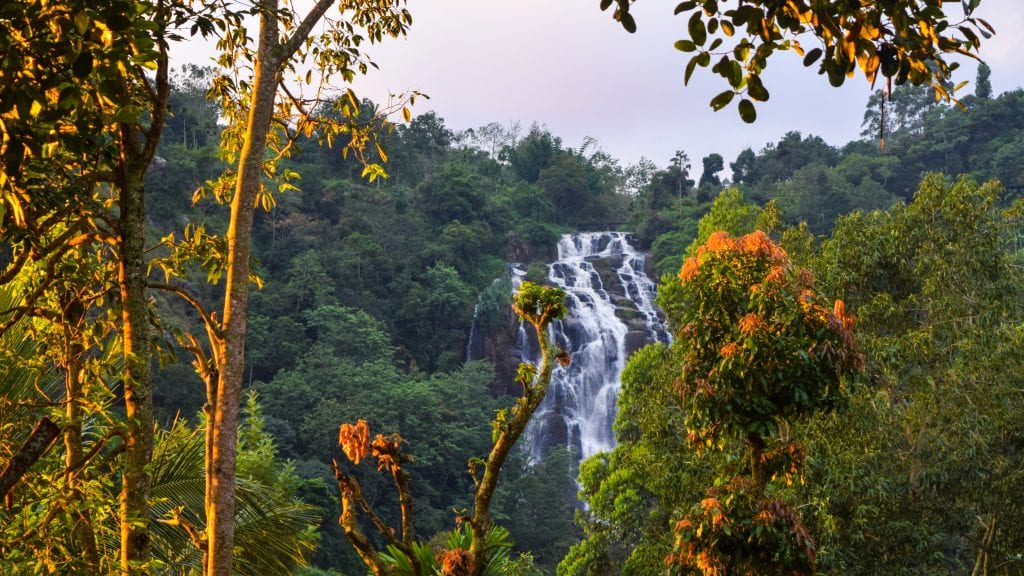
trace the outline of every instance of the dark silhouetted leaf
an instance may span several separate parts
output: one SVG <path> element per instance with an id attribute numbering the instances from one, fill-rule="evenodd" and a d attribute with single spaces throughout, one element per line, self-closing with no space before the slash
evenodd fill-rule
<path id="1" fill-rule="evenodd" d="M 83 78 L 89 75 L 93 68 L 93 57 L 90 51 L 86 51 L 79 54 L 72 65 L 72 73 L 77 78 Z"/>
<path id="2" fill-rule="evenodd" d="M 821 56 L 823 52 L 821 48 L 815 48 L 806 52 L 803 61 L 804 66 L 810 66 L 818 60 Z"/>
<path id="3" fill-rule="evenodd" d="M 700 3 L 695 0 L 688 0 L 681 3 L 677 5 L 673 14 L 677 15 L 683 12 L 689 11 L 697 7 L 698 3 Z"/>
<path id="4" fill-rule="evenodd" d="M 739 104 L 738 109 L 741 119 L 747 123 L 752 123 L 756 121 L 756 111 L 753 102 L 747 99 L 743 99 Z"/>
<path id="5" fill-rule="evenodd" d="M 750 75 L 747 79 L 747 92 L 752 99 L 759 101 L 767 101 L 770 96 L 768 91 L 767 91 L 758 75 Z"/>
<path id="6" fill-rule="evenodd" d="M 692 40 L 698 45 L 703 45 L 707 37 L 707 32 L 703 20 L 703 14 L 699 12 L 696 13 L 690 18 L 688 26 L 688 31 Z"/>

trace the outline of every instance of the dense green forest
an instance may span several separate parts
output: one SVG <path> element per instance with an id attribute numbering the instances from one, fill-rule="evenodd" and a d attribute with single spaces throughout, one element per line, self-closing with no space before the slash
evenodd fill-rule
<path id="1" fill-rule="evenodd" d="M 253 296 L 246 369 L 278 456 L 301 482 L 295 493 L 323 514 L 313 565 L 352 572 L 358 564 L 335 523 L 339 512 L 329 461 L 337 453 L 332 438 L 338 423 L 365 418 L 377 428 L 401 431 L 415 456 L 417 530 L 424 538 L 448 528 L 453 510 L 467 507 L 472 481 L 456 464 L 486 452 L 490 416 L 511 392 L 511 376 L 487 362 L 464 362 L 468 334 L 478 302 L 477 327 L 494 335 L 511 330 L 509 285 L 500 281 L 510 260 L 538 266 L 551 260 L 559 233 L 613 226 L 634 231 L 659 273 L 675 275 L 686 252 L 719 228 L 742 234 L 758 227 L 780 236 L 787 249 L 817 273 L 823 291 L 845 299 L 861 320 L 857 330 L 869 356 L 869 383 L 855 389 L 849 409 L 807 426 L 834 460 L 814 461 L 806 488 L 823 536 L 819 567 L 830 573 L 877 573 L 879 557 L 893 558 L 886 572 L 963 569 L 978 548 L 979 517 L 1007 528 L 996 541 L 1006 554 L 1022 545 L 1011 538 L 1014 505 L 981 508 L 979 500 L 1009 503 L 1020 497 L 1008 472 L 1020 473 L 1015 367 L 1020 340 L 1017 214 L 1003 213 L 1021 191 L 1019 150 L 1024 148 L 1024 93 L 966 97 L 966 111 L 935 101 L 928 89 L 897 88 L 888 106 L 885 150 L 877 142 L 879 95 L 866 104 L 864 139 L 836 148 L 815 137 L 790 132 L 760 151 L 746 150 L 727 166 L 720 154 L 703 158 L 701 171 L 680 151 L 664 169 L 647 162 L 625 167 L 589 140 L 571 148 L 542 127 L 490 125 L 457 133 L 431 112 L 393 128 L 384 141 L 389 178 L 365 182 L 361 162 L 309 142 L 291 163 L 299 190 L 280 193 L 275 209 L 257 215 L 255 242 L 263 288 Z M 673 446 L 672 416 L 635 413 L 633 405 L 673 404 L 656 379 L 627 378 L 618 430 L 622 447 L 584 466 L 583 493 L 589 504 L 582 531 L 571 522 L 576 509 L 573 460 L 564 453 L 531 468 L 520 461 L 510 468 L 499 499 L 500 521 L 541 569 L 552 571 L 568 548 L 587 534 L 562 566 L 571 573 L 656 572 L 671 546 L 670 518 L 691 495 L 679 482 L 703 477 L 688 471 L 694 457 Z M 177 75 L 168 130 L 158 152 L 162 162 L 148 174 L 153 228 L 169 233 L 188 221 L 223 228 L 209 198 L 193 203 L 193 192 L 221 171 L 216 149 L 217 109 L 203 98 L 206 71 L 188 68 Z M 163 422 L 200 413 L 203 388 L 190 365 L 170 363 L 157 372 L 156 405 Z M 665 459 L 664 480 L 629 471 L 647 458 Z M 946 180 L 929 172 L 1003 181 L 1002 189 Z M 852 491 L 872 495 L 851 509 L 838 495 Z M 385 499 L 382 480 L 368 474 L 362 484 Z M 920 463 L 912 434 L 936 454 Z M 973 415 L 955 413 L 966 402 L 980 407 Z M 878 448 L 859 457 L 849 452 L 865 444 Z M 941 263 L 917 260 L 943 249 Z M 374 103 L 363 102 L 363 114 L 371 119 Z M 940 512 L 951 501 L 964 510 Z M 191 322 L 184 308 L 175 322 Z M 1005 498 L 989 482 L 1007 486 Z M 982 386 L 982 367 L 993 375 Z"/>
<path id="2" fill-rule="evenodd" d="M 1023 92 L 993 95 L 987 66 L 979 66 L 975 94 L 953 101 L 954 54 L 974 57 L 994 28 L 973 14 L 981 0 L 963 2 L 954 18 L 936 1 L 845 2 L 683 1 L 674 10 L 686 18 L 684 82 L 703 67 L 729 86 L 709 102 L 716 111 L 732 104 L 748 124 L 770 94 L 761 77 L 774 52 L 793 51 L 835 87 L 860 71 L 869 83 L 886 78 L 865 106 L 864 139 L 838 148 L 796 132 L 729 162 L 717 153 L 693 162 L 682 148 L 662 167 L 645 160 L 624 166 L 591 139 L 569 144 L 542 126 L 492 124 L 456 132 L 434 113 L 412 114 L 416 91 L 380 104 L 359 98 L 350 85 L 374 67 L 366 47 L 406 35 L 413 19 L 403 0 L 234 3 L 116 0 L 25 0 L 0 6 L 0 532 L 0 572 L 7 574 L 371 574 L 375 576 L 591 574 L 1021 574 L 1022 446 L 1022 121 Z M 568 231 L 630 229 L 662 279 L 657 299 L 675 339 L 638 350 L 623 375 L 616 449 L 581 462 L 570 449 L 556 448 L 532 463 L 519 448 L 557 370 L 576 361 L 550 327 L 570 310 L 566 292 L 544 281 L 558 239 Z M 216 69 L 171 67 L 178 41 L 199 37 L 216 41 Z M 629 33 L 638 29 L 629 0 L 599 3 Z M 538 356 L 521 363 L 508 352 L 521 332 Z M 510 262 L 526 268 L 512 291 Z M 805 50 L 795 37 L 813 37 L 819 45 Z"/>
<path id="3" fill-rule="evenodd" d="M 789 133 L 759 151 L 745 150 L 732 163 L 713 153 L 696 167 L 682 150 L 662 169 L 648 161 L 623 166 L 590 139 L 573 148 L 541 126 L 490 125 L 457 133 L 431 112 L 383 129 L 388 177 L 367 182 L 361 161 L 310 139 L 285 167 L 302 176 L 277 195 L 274 209 L 257 213 L 254 244 L 262 288 L 252 296 L 245 380 L 251 392 L 241 446 L 240 470 L 299 526 L 312 574 L 363 570 L 335 520 L 341 514 L 331 465 L 338 423 L 367 419 L 375 429 L 400 431 L 414 456 L 416 531 L 425 540 L 448 529 L 456 512 L 469 507 L 473 480 L 459 464 L 488 451 L 492 414 L 514 394 L 513 367 L 488 361 L 465 362 L 470 326 L 498 342 L 514 329 L 507 269 L 507 262 L 527 263 L 532 279 L 543 280 L 560 233 L 614 227 L 632 231 L 669 287 L 685 258 L 718 229 L 740 234 L 759 228 L 779 239 L 796 262 L 813 270 L 823 293 L 843 298 L 858 317 L 857 337 L 868 359 L 865 377 L 842 399 L 843 408 L 800 423 L 797 432 L 813 455 L 798 497 L 811 508 L 803 515 L 817 539 L 820 573 L 967 573 L 983 551 L 996 573 L 1019 573 L 1021 490 L 1021 300 L 1019 196 L 1024 185 L 1024 92 L 965 97 L 966 110 L 936 102 L 926 88 L 899 87 L 888 100 L 885 148 L 878 146 L 880 92 L 866 104 L 864 139 L 837 148 L 814 136 Z M 496 518 L 524 554 L 514 568 L 524 573 L 659 574 L 673 547 L 672 521 L 730 461 L 696 454 L 679 443 L 683 415 L 673 395 L 672 349 L 660 345 L 639 353 L 624 377 L 615 451 L 583 463 L 580 478 L 585 511 L 578 504 L 575 457 L 563 450 L 532 466 L 515 454 L 496 497 Z M 173 75 L 168 125 L 147 178 L 151 245 L 187 226 L 215 230 L 227 226 L 205 184 L 225 169 L 218 154 L 219 108 L 204 97 L 212 71 L 189 67 Z M 168 296 L 161 324 L 167 344 L 154 373 L 156 414 L 170 432 L 158 439 L 158 454 L 182 454 L 154 484 L 201 477 L 194 426 L 202 423 L 203 384 L 171 333 L 199 329 L 194 311 Z M 364 491 L 392 522 L 397 506 L 380 474 L 356 470 Z M 35 327 L 19 339 L 6 332 L 5 354 L 26 359 L 40 335 Z M 198 266 L 182 286 L 199 297 L 217 300 Z M 164 530 L 166 550 L 188 550 L 180 534 Z M 5 378 L 31 388 L 32 375 L 18 375 L 9 359 Z M 672 289 L 665 290 L 661 302 L 673 320 Z M 374 119 L 373 102 L 363 101 L 360 114 Z M 167 560 L 195 563 L 195 552 Z"/>
<path id="4" fill-rule="evenodd" d="M 966 111 L 936 102 L 927 89 L 897 88 L 889 105 L 885 151 L 877 142 L 879 95 L 866 104 L 865 139 L 836 148 L 813 136 L 789 133 L 760 151 L 745 150 L 726 168 L 720 154 L 703 158 L 700 174 L 682 151 L 664 169 L 646 161 L 625 167 L 589 140 L 571 148 L 543 128 L 491 125 L 456 133 L 430 112 L 391 129 L 384 141 L 389 178 L 366 182 L 361 162 L 309 141 L 287 167 L 302 175 L 270 211 L 257 213 L 255 248 L 263 288 L 253 296 L 246 365 L 248 385 L 255 393 L 250 419 L 258 431 L 242 448 L 273 455 L 281 468 L 262 471 L 315 510 L 321 519 L 310 562 L 320 568 L 356 572 L 359 565 L 335 522 L 340 512 L 330 467 L 337 424 L 365 417 L 377 428 L 402 431 L 415 456 L 417 532 L 427 538 L 449 527 L 453 509 L 467 508 L 472 479 L 457 464 L 487 451 L 491 415 L 511 392 L 511 376 L 487 362 L 464 362 L 472 322 L 489 335 L 511 330 L 510 285 L 500 282 L 510 261 L 527 263 L 541 279 L 559 235 L 570 230 L 616 227 L 634 231 L 658 272 L 673 277 L 686 253 L 719 228 L 742 234 L 758 227 L 780 236 L 787 249 L 817 273 L 824 291 L 844 298 L 861 319 L 857 332 L 869 354 L 870 380 L 849 399 L 849 409 L 808 424 L 808 441 L 830 456 L 814 461 L 806 489 L 821 542 L 820 568 L 829 573 L 878 573 L 877 558 L 890 558 L 886 572 L 959 571 L 972 562 L 983 532 L 978 518 L 1005 528 L 995 542 L 1008 571 L 1019 569 L 1012 561 L 1020 470 L 1019 375 L 1020 326 L 1019 215 L 1002 212 L 1020 192 L 1024 143 L 1024 93 L 979 94 L 965 99 Z M 657 573 L 671 545 L 670 519 L 690 494 L 712 462 L 694 463 L 693 456 L 675 445 L 672 412 L 645 413 L 639 406 L 672 405 L 670 379 L 627 376 L 617 428 L 621 447 L 583 466 L 583 495 L 590 508 L 576 528 L 575 465 L 569 453 L 556 453 L 535 467 L 513 461 L 498 498 L 499 518 L 521 550 L 532 553 L 537 569 L 552 571 L 572 544 L 566 573 Z M 225 224 L 212 199 L 193 194 L 224 169 L 217 150 L 218 108 L 204 99 L 210 71 L 187 67 L 174 77 L 170 120 L 148 180 L 153 243 L 189 222 L 220 230 Z M 162 422 L 200 421 L 203 384 L 174 347 L 156 373 L 156 406 Z M 1004 188 L 949 181 L 927 173 L 965 174 L 976 182 L 998 177 Z M 195 328 L 192 312 L 181 306 L 165 328 Z M 382 479 L 367 473 L 363 489 L 388 502 Z M 664 462 L 662 476 L 636 474 L 650 457 Z M 213 290 L 198 279 L 188 288 L 215 299 Z M 373 118 L 373 102 L 362 103 L 365 118 Z M 870 495 L 855 504 L 839 494 Z M 971 415 L 958 412 L 965 404 L 978 407 Z M 876 446 L 858 456 L 856 446 Z"/>

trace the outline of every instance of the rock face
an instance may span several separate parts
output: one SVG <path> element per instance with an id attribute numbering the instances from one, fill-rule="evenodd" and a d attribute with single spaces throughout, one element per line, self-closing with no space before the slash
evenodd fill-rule
<path id="1" fill-rule="evenodd" d="M 539 459 L 553 446 L 568 445 L 580 459 L 614 447 L 612 430 L 621 375 L 629 355 L 641 347 L 655 341 L 667 342 L 669 338 L 662 316 L 654 304 L 656 286 L 646 271 L 646 256 L 634 249 L 626 232 L 564 234 L 558 245 L 558 260 L 549 265 L 548 282 L 564 289 L 568 295 L 569 313 L 565 319 L 552 325 L 553 337 L 571 355 L 571 365 L 556 368 L 548 395 L 535 416 L 527 433 L 526 448 L 534 460 Z M 532 362 L 538 362 L 533 336 L 520 327 L 517 337 L 517 356 Z M 518 285 L 526 271 L 513 266 L 513 287 Z"/>

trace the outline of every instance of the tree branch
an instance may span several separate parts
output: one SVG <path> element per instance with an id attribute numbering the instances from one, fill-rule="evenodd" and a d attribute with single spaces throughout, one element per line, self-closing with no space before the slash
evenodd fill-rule
<path id="1" fill-rule="evenodd" d="M 361 501 L 365 504 L 356 481 L 340 471 L 336 461 L 331 461 L 337 482 L 342 504 L 342 512 L 339 518 L 339 523 L 345 533 L 346 537 L 356 550 L 361 559 L 371 570 L 375 576 L 382 576 L 385 572 L 384 568 L 373 545 L 359 527 L 358 519 L 354 508 L 357 500 Z M 383 532 L 386 538 L 389 532 Z"/>
<path id="2" fill-rule="evenodd" d="M 171 526 L 181 527 L 188 535 L 192 542 L 198 550 L 205 552 L 207 548 L 207 542 L 205 532 L 198 529 L 190 522 L 186 519 L 182 517 L 181 513 L 184 507 L 178 506 L 170 510 L 171 519 L 157 519 L 158 522 Z"/>
<path id="3" fill-rule="evenodd" d="M 319 0 L 293 32 L 290 38 L 284 43 L 280 45 L 277 51 L 278 61 L 282 62 L 290 60 L 301 45 L 307 39 L 313 28 L 320 20 L 334 2 L 334 0 Z"/>
<path id="4" fill-rule="evenodd" d="M 0 475 L 0 496 L 5 496 L 54 443 L 60 433 L 60 427 L 44 416 L 37 424 L 25 442 L 10 460 Z"/>
<path id="5" fill-rule="evenodd" d="M 215 345 L 217 341 L 223 338 L 223 333 L 221 328 L 214 318 L 196 298 L 182 288 L 168 283 L 151 282 L 147 285 L 153 289 L 170 292 L 177 295 L 194 308 L 201 317 L 208 333 L 217 338 L 210 345 Z"/>

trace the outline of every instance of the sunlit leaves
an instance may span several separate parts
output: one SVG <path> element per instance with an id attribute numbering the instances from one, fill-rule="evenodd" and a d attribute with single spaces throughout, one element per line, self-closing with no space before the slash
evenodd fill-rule
<path id="1" fill-rule="evenodd" d="M 792 266 L 785 252 L 760 231 L 736 239 L 717 231 L 685 262 L 680 273 L 682 306 L 667 302 L 665 309 L 681 314 L 677 336 L 688 351 L 678 387 L 682 398 L 691 408 L 686 425 L 696 445 L 714 445 L 722 437 L 742 437 L 748 433 L 772 436 L 784 419 L 832 404 L 839 393 L 840 376 L 858 367 L 860 359 L 851 337 L 851 322 L 841 307 L 831 311 L 813 289 L 813 276 Z"/>
<path id="2" fill-rule="evenodd" d="M 731 82 L 732 88 L 746 91 L 751 100 L 741 100 L 738 109 L 743 120 L 749 122 L 756 118 L 751 101 L 766 101 L 769 95 L 759 78 L 775 51 L 794 50 L 808 67 L 815 65 L 833 86 L 840 86 L 859 69 L 873 85 L 879 72 L 898 83 L 931 84 L 940 98 L 952 99 L 944 84 L 960 64 L 946 60 L 952 53 L 976 58 L 981 36 L 988 39 L 994 31 L 987 21 L 972 16 L 976 3 L 963 3 L 963 19 L 956 21 L 947 16 L 941 2 L 931 0 L 921 7 L 917 1 L 904 0 L 864 3 L 860 2 L 792 0 L 740 2 L 738 6 L 711 0 L 690 0 L 677 4 L 673 13 L 686 16 L 686 38 L 676 42 L 675 48 L 684 52 L 693 52 L 711 42 L 707 50 L 690 59 L 685 68 L 684 80 L 687 84 L 696 68 L 708 66 L 703 57 L 731 55 L 743 69 L 748 82 L 744 87 Z M 627 0 L 616 0 L 615 18 L 631 33 L 637 25 L 629 15 L 632 3 Z M 809 32 L 822 44 L 805 52 L 796 38 Z M 711 105 L 715 110 L 722 108 L 720 99 Z M 715 70 L 728 81 L 733 75 Z M 613 2 L 605 0 L 601 9 L 609 7 Z M 736 37 L 730 46 L 724 40 Z"/>
<path id="3" fill-rule="evenodd" d="M 528 321 L 539 329 L 544 329 L 550 321 L 563 317 L 567 311 L 567 307 L 565 303 L 565 293 L 561 289 L 539 285 L 531 282 L 524 282 L 520 286 L 513 299 L 513 309 L 523 319 Z"/>
<path id="4" fill-rule="evenodd" d="M 362 459 L 367 455 L 370 446 L 369 439 L 369 429 L 366 420 L 360 419 L 355 425 L 344 423 L 339 426 L 339 444 L 347 458 L 355 464 L 359 464 Z"/>

